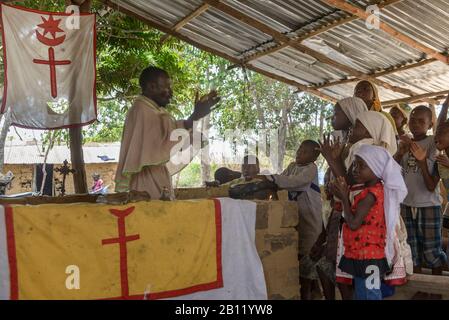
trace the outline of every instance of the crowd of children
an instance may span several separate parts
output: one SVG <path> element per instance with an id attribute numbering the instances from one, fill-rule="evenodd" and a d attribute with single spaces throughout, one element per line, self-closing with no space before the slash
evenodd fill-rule
<path id="1" fill-rule="evenodd" d="M 256 181 L 272 183 L 277 190 L 284 189 L 288 191 L 289 200 L 297 202 L 299 215 L 299 252 L 301 299 L 313 299 L 312 293 L 319 280 L 326 299 L 335 299 L 335 287 L 338 286 L 342 299 L 380 300 L 392 294 L 395 286 L 406 284 L 407 275 L 421 271 L 422 267 L 430 268 L 433 275 L 441 275 L 447 260 L 442 241 L 442 204 L 439 185 L 441 180 L 445 188 L 449 188 L 449 122 L 447 118 L 449 95 L 444 103 L 437 124 L 433 124 L 433 114 L 429 107 L 422 105 L 415 107 L 409 115 L 400 104 L 392 108 L 388 114 L 382 109 L 376 86 L 368 81 L 361 81 L 355 88 L 354 97 L 342 99 L 335 104 L 332 125 L 334 131 L 317 142 L 310 140 L 302 141 L 296 155 L 296 161 L 292 163 L 280 175 L 260 175 L 258 159 L 254 167 L 249 167 L 246 160 L 242 167 L 243 179 L 234 180 L 234 185 Z M 320 153 L 326 161 L 329 168 L 325 176 L 325 197 L 322 197 L 318 183 L 318 169 L 315 163 Z M 322 201 L 330 201 L 330 212 L 322 212 Z M 427 134 L 431 128 L 436 128 L 435 136 Z"/>

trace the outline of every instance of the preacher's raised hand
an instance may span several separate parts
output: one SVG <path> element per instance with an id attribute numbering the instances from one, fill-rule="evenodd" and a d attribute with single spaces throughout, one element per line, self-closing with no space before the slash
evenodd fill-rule
<path id="1" fill-rule="evenodd" d="M 199 120 L 208 115 L 211 111 L 213 106 L 217 104 L 221 100 L 216 91 L 211 91 L 210 93 L 200 98 L 198 96 L 198 92 L 196 92 L 194 110 L 191 116 L 186 120 L 184 122 L 185 128 L 189 129 L 193 127 L 193 122 Z"/>
<path id="2" fill-rule="evenodd" d="M 194 110 L 191 117 L 193 121 L 195 121 L 199 120 L 208 115 L 211 111 L 213 106 L 217 104 L 220 100 L 220 98 L 217 93 L 216 91 L 211 91 L 209 94 L 205 95 L 200 98 L 196 97 L 195 102 Z"/>

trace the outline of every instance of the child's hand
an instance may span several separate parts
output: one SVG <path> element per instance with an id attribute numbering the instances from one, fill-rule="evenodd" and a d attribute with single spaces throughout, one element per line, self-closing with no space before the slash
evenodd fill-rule
<path id="1" fill-rule="evenodd" d="M 330 185 L 330 189 L 333 194 L 339 198 L 343 200 L 343 199 L 347 199 L 349 196 L 349 188 L 344 177 L 337 177 L 336 181 L 335 181 Z"/>
<path id="2" fill-rule="evenodd" d="M 398 150 L 397 152 L 401 155 L 405 155 L 410 149 L 411 144 L 412 142 L 411 138 L 405 135 L 399 137 L 400 141 L 398 146 Z"/>
<path id="3" fill-rule="evenodd" d="M 426 160 L 427 154 L 427 150 L 419 146 L 416 142 L 412 142 L 410 146 L 410 150 L 416 159 L 417 161 L 422 162 Z"/>
<path id="4" fill-rule="evenodd" d="M 332 142 L 330 136 L 330 134 L 326 135 L 323 135 L 323 141 L 319 140 L 318 141 L 320 145 L 320 148 L 318 149 L 327 161 L 337 160 L 342 157 L 341 156 L 344 146 L 340 141 L 340 139 L 338 136 L 337 141 Z"/>
<path id="5" fill-rule="evenodd" d="M 439 155 L 436 157 L 436 161 L 440 164 L 444 166 L 449 168 L 449 157 L 446 155 Z"/>

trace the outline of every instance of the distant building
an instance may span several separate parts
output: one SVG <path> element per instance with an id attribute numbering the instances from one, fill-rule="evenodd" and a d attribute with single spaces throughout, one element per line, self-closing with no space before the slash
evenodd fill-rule
<path id="1" fill-rule="evenodd" d="M 7 142 L 5 148 L 5 162 L 4 173 L 11 171 L 15 176 L 11 188 L 6 191 L 6 194 L 12 194 L 26 192 L 34 192 L 41 189 L 43 177 L 42 169 L 45 156 L 42 145 L 37 145 L 35 141 L 18 144 L 15 141 L 12 145 Z M 109 186 L 110 192 L 115 189 L 114 179 L 120 151 L 120 143 L 89 143 L 83 146 L 84 157 L 88 187 L 90 189 L 93 184 L 92 174 L 96 172 L 100 174 L 105 186 Z M 44 194 L 56 196 L 59 194 L 63 176 L 53 170 L 63 165 L 64 160 L 71 161 L 70 152 L 69 147 L 57 145 L 53 147 L 48 153 L 46 164 L 47 177 L 44 184 Z M 73 180 L 72 175 L 68 175 L 66 182 L 66 193 L 74 193 Z"/>

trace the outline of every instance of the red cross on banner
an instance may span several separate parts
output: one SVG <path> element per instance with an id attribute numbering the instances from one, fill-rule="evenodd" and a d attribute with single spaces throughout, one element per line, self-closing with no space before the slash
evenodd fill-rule
<path id="1" fill-rule="evenodd" d="M 60 29 L 59 26 L 61 19 L 57 20 L 54 20 L 52 15 L 50 15 L 47 21 L 44 17 L 41 17 L 44 22 L 37 26 L 44 29 L 44 34 L 42 34 L 36 29 L 36 36 L 39 42 L 49 47 L 48 52 L 49 60 L 33 59 L 33 63 L 48 65 L 50 69 L 51 96 L 54 98 L 58 97 L 57 89 L 56 66 L 61 65 L 67 65 L 71 64 L 71 60 L 65 60 L 59 61 L 55 60 L 55 56 L 54 47 L 60 45 L 65 41 L 66 37 L 65 35 L 57 37 L 57 33 L 64 32 L 64 30 Z M 46 33 L 51 33 L 52 38 L 45 37 Z"/>

